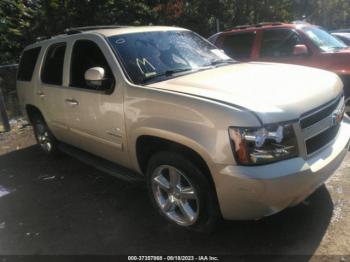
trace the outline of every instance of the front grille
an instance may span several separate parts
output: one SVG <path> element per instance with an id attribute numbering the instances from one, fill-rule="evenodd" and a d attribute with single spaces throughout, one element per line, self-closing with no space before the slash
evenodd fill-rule
<path id="1" fill-rule="evenodd" d="M 335 99 L 321 107 L 304 114 L 304 118 L 303 115 L 300 120 L 300 127 L 303 137 L 305 145 L 306 155 L 309 155 L 321 149 L 331 142 L 336 136 L 338 132 L 340 127 L 340 123 L 337 123 L 337 119 L 333 119 L 333 114 L 341 116 L 342 109 L 344 108 L 344 101 L 343 94 Z"/>
<path id="2" fill-rule="evenodd" d="M 331 142 L 334 139 L 338 132 L 340 125 L 336 125 L 317 135 L 309 139 L 304 143 L 306 143 L 306 147 L 307 153 L 308 155 L 313 153 L 320 149 L 324 146 Z"/>
<path id="3" fill-rule="evenodd" d="M 336 99 L 321 107 L 323 108 L 319 110 L 312 110 L 315 112 L 314 114 L 310 113 L 303 114 L 305 115 L 309 115 L 307 117 L 301 118 L 300 125 L 301 128 L 304 129 L 320 121 L 330 115 L 331 115 L 338 105 L 341 98 L 341 96 Z"/>

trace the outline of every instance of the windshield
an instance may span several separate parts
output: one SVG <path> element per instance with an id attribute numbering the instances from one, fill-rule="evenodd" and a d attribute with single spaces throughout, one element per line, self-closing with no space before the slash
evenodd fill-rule
<path id="1" fill-rule="evenodd" d="M 307 27 L 309 28 L 304 28 L 303 31 L 310 37 L 314 44 L 315 44 L 321 49 L 324 51 L 332 51 L 340 49 L 347 48 L 347 47 L 344 43 L 333 36 L 326 31 L 316 27 Z"/>
<path id="2" fill-rule="evenodd" d="M 176 76 L 210 68 L 217 66 L 224 65 L 234 61 L 226 55 L 201 37 L 191 31 L 179 30 L 161 31 L 151 32 L 133 33 L 108 37 L 108 40 L 122 61 L 123 65 L 132 81 L 137 84 L 160 81 Z"/>

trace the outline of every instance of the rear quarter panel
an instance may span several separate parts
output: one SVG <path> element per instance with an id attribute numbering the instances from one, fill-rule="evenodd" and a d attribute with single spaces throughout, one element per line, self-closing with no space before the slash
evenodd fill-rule
<path id="1" fill-rule="evenodd" d="M 44 53 L 44 48 L 40 45 L 35 44 L 23 49 L 25 50 L 37 47 L 41 47 L 41 49 L 38 57 L 36 62 L 31 81 L 21 81 L 17 80 L 16 83 L 16 88 L 21 110 L 23 115 L 27 118 L 28 118 L 26 110 L 26 105 L 32 105 L 37 106 L 36 93 L 39 74 L 40 62 L 42 60 Z"/>

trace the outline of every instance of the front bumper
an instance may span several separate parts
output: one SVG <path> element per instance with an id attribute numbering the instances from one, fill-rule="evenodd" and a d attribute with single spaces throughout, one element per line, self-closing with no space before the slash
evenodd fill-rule
<path id="1" fill-rule="evenodd" d="M 214 178 L 221 212 L 224 218 L 238 220 L 256 219 L 276 213 L 290 206 L 296 205 L 306 198 L 328 179 L 341 164 L 348 151 L 350 136 L 350 122 L 347 117 L 341 124 L 338 134 L 331 144 L 320 152 L 308 159 L 304 159 L 300 157 L 287 160 L 267 165 L 257 166 L 220 166 Z"/>

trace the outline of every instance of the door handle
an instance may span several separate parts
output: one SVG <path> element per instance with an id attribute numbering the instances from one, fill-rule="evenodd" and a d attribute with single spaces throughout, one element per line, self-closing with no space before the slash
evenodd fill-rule
<path id="1" fill-rule="evenodd" d="M 37 95 L 41 98 L 44 98 L 45 96 L 44 92 L 40 91 L 39 91 L 35 94 Z"/>
<path id="2" fill-rule="evenodd" d="M 73 99 L 65 99 L 65 102 L 70 105 L 74 107 L 74 106 L 78 106 L 79 104 L 79 102 L 77 100 Z"/>

